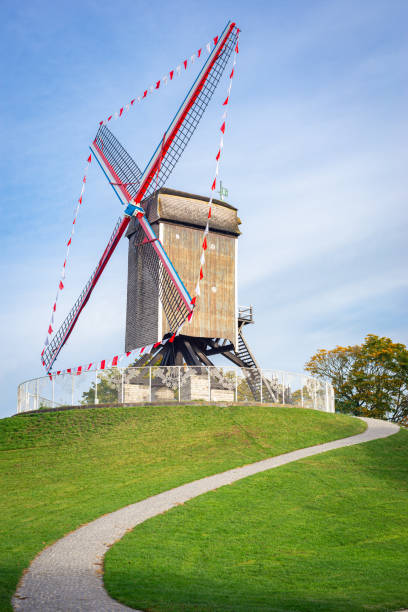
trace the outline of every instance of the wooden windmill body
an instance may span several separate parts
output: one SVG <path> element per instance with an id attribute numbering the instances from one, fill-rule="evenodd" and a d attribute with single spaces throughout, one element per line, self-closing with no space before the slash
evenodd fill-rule
<path id="1" fill-rule="evenodd" d="M 180 334 L 173 341 L 157 348 L 141 358 L 135 365 L 165 365 L 212 366 L 211 356 L 221 354 L 238 366 L 245 369 L 247 380 L 255 399 L 259 399 L 261 383 L 260 369 L 243 335 L 244 324 L 253 323 L 252 308 L 240 309 L 237 300 L 237 256 L 240 219 L 236 208 L 220 200 L 212 200 L 212 207 L 210 229 L 207 240 L 205 275 L 201 283 L 200 297 L 191 321 L 184 324 Z M 201 196 L 163 188 L 142 203 L 146 215 L 156 234 L 169 255 L 189 293 L 193 295 L 199 271 L 202 251 L 203 231 L 206 225 L 209 207 L 208 198 Z M 160 283 L 155 282 L 147 262 L 149 245 L 141 241 L 136 219 L 128 227 L 127 236 L 129 240 L 126 334 L 126 352 L 141 346 L 151 345 L 172 334 L 166 316 L 166 300 L 160 293 Z M 268 388 L 268 383 L 263 380 L 263 394 L 269 394 L 272 402 L 274 398 L 273 390 Z"/>
<path id="2" fill-rule="evenodd" d="M 210 231 L 207 237 L 206 264 L 206 273 L 201 285 L 201 294 L 191 321 L 185 323 L 180 337 L 188 338 L 192 344 L 202 344 L 203 339 L 224 338 L 236 348 L 238 341 L 237 302 L 237 239 L 240 233 L 237 209 L 223 201 L 213 200 Z M 193 295 L 199 272 L 202 251 L 203 231 L 207 221 L 209 207 L 207 198 L 164 188 L 158 191 L 143 203 L 148 219 L 171 259 L 189 293 Z M 127 236 L 129 240 L 126 337 L 126 352 L 138 347 L 155 343 L 171 332 L 165 309 L 165 301 L 160 299 L 159 289 L 154 282 L 145 261 L 147 256 L 142 244 L 138 244 L 137 220 L 129 225 Z"/>

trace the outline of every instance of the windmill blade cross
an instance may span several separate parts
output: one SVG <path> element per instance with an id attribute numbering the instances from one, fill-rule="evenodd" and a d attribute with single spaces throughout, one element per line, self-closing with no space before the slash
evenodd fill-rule
<path id="1" fill-rule="evenodd" d="M 235 23 L 228 23 L 224 30 L 157 147 L 145 169 L 142 173 L 135 162 L 105 125 L 101 125 L 91 146 L 91 150 L 120 201 L 126 206 L 124 218 L 117 224 L 95 270 L 74 306 L 44 352 L 43 363 L 49 373 L 60 351 L 70 335 L 96 284 L 127 227 L 132 216 L 137 216 L 141 227 L 160 261 L 158 274 L 169 278 L 178 295 L 182 307 L 176 305 L 186 317 L 192 312 L 191 297 L 145 216 L 144 211 L 140 204 L 142 200 L 164 185 L 186 147 L 209 103 L 223 73 L 229 58 L 236 45 L 238 32 Z"/>
<path id="2" fill-rule="evenodd" d="M 147 239 L 151 242 L 156 253 L 161 262 L 162 267 L 166 274 L 172 281 L 184 305 L 183 310 L 186 310 L 186 317 L 192 312 L 191 297 L 180 278 L 161 243 L 157 238 L 152 228 L 144 214 L 144 209 L 132 203 L 139 197 L 138 193 L 133 200 L 130 192 L 120 180 L 119 171 L 125 177 L 125 172 L 120 164 L 123 159 L 123 155 L 117 160 L 114 156 L 113 151 L 124 151 L 123 147 L 106 126 L 100 126 L 97 136 L 91 146 L 91 150 L 113 188 L 118 184 L 118 189 L 114 189 L 121 202 L 127 205 L 123 222 L 124 229 L 126 229 L 132 215 L 136 215 Z M 105 137 L 109 140 L 110 146 L 110 158 L 106 157 Z M 131 167 L 132 158 L 126 153 L 129 160 L 128 167 Z M 162 139 L 164 143 L 165 135 Z M 161 156 L 159 156 L 159 165 L 160 161 Z"/>

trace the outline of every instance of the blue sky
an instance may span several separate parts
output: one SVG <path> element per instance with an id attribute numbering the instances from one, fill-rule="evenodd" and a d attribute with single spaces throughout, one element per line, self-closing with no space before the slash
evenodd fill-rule
<path id="1" fill-rule="evenodd" d="M 133 0 L 29 1 L 2 2 L 0 50 L 3 95 L 0 100 L 2 212 L 0 229 L 2 294 L 0 371 L 2 394 L 0 417 L 14 413 L 17 383 L 41 374 L 39 357 L 48 322 L 89 144 L 100 122 L 220 32 L 229 18 L 235 20 L 242 29 L 239 59 L 233 89 L 220 177 L 229 190 L 229 202 L 238 207 L 243 224 L 239 252 L 239 302 L 255 305 L 256 323 L 246 334 L 263 367 L 301 371 L 306 360 L 318 349 L 361 342 L 367 333 L 391 336 L 392 340 L 408 343 L 407 306 L 407 37 L 408 3 L 404 0 L 232 2 L 226 1 L 149 3 Z M 126 241 L 121 243 L 58 363 L 63 368 L 123 351 L 126 279 Z M 93 163 L 73 245 L 65 289 L 58 311 L 60 322 L 90 274 L 122 209 Z M 113 126 L 115 133 L 143 168 L 194 75 L 192 70 Z M 224 81 L 167 186 L 208 196 L 217 142 L 220 108 L 226 85 Z"/>

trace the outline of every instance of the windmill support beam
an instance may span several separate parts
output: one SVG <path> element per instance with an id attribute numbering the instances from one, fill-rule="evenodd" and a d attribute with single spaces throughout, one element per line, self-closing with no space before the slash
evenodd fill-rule
<path id="1" fill-rule="evenodd" d="M 222 355 L 242 370 L 247 383 L 255 401 L 261 401 L 266 398 L 273 403 L 277 401 L 276 393 L 268 379 L 263 376 L 255 359 L 242 333 L 242 325 L 239 325 L 239 344 L 237 348 L 226 339 L 218 338 L 214 339 L 180 335 L 175 337 L 172 343 L 168 342 L 147 355 L 142 356 L 134 365 L 134 367 L 153 366 L 181 366 L 185 365 L 191 367 L 215 367 L 209 357 L 217 354 Z"/>
<path id="2" fill-rule="evenodd" d="M 203 364 L 207 366 L 212 366 L 214 365 L 204 352 L 199 348 L 201 347 L 197 347 L 197 354 Z"/>
<path id="3" fill-rule="evenodd" d="M 219 354 L 223 354 L 227 352 L 230 352 L 234 350 L 234 345 L 230 343 L 223 346 L 221 346 L 215 347 L 205 351 L 205 355 L 209 356 Z"/>
<path id="4" fill-rule="evenodd" d="M 199 356 L 193 347 L 189 339 L 185 338 L 181 338 L 181 343 L 183 352 L 187 365 L 193 365 L 200 366 L 201 364 Z"/>

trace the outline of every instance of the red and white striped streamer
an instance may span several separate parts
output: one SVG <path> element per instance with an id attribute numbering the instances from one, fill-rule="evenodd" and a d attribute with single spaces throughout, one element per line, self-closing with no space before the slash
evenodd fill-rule
<path id="1" fill-rule="evenodd" d="M 209 228 L 212 211 L 212 204 L 218 179 L 220 160 L 222 155 L 224 143 L 224 137 L 226 128 L 227 110 L 229 103 L 232 85 L 237 58 L 239 51 L 238 43 L 240 30 L 238 28 L 237 35 L 237 41 L 235 49 L 233 63 L 231 73 L 230 73 L 226 99 L 223 104 L 226 108 L 223 113 L 221 119 L 222 123 L 220 127 L 221 135 L 217 154 L 215 158 L 216 160 L 215 170 L 213 180 L 211 186 L 211 196 L 209 202 L 208 216 L 206 226 L 203 233 L 202 250 L 200 260 L 200 267 L 197 281 L 195 289 L 195 295 L 190 302 L 195 306 L 197 297 L 201 295 L 200 282 L 204 277 L 205 255 L 207 248 L 207 236 L 209 232 Z M 192 313 L 188 316 L 190 321 Z"/>
<path id="2" fill-rule="evenodd" d="M 132 356 L 136 358 L 148 353 L 152 350 L 164 345 L 168 342 L 174 342 L 175 337 L 180 334 L 185 321 L 170 338 L 163 339 L 155 343 L 115 356 L 109 360 L 94 361 L 87 364 L 53 372 L 48 374 L 50 380 L 65 373 L 80 375 L 89 371 L 93 368 L 99 370 L 103 370 L 110 367 L 117 367 L 124 358 Z M 219 166 L 224 144 L 223 140 L 226 128 L 227 108 L 222 115 L 221 136 L 216 161 L 214 178 L 212 183 L 207 222 L 203 235 L 202 250 L 199 275 L 195 290 L 195 295 L 190 302 L 195 306 L 197 297 L 200 296 L 200 281 L 204 278 L 205 252 L 207 248 L 207 238 L 211 216 L 213 198 L 219 172 Z M 66 270 L 70 248 L 75 230 L 75 226 L 86 185 L 88 168 L 91 162 L 91 155 L 89 155 L 82 182 L 82 188 L 75 211 L 70 235 L 67 245 L 67 249 L 57 293 L 53 306 L 50 323 L 41 356 L 43 356 L 45 350 L 49 343 L 49 337 L 53 332 L 54 317 L 59 294 L 63 290 Z M 175 74 L 180 75 L 182 69 L 180 64 L 176 69 L 171 71 L 163 78 L 137 98 L 138 103 L 159 88 L 161 84 L 165 85 L 174 78 Z M 234 54 L 234 58 L 225 100 L 222 105 L 228 107 L 237 56 L 239 51 L 238 44 L 239 30 Z M 135 98 L 128 104 L 106 120 L 99 123 L 101 124 L 109 122 L 112 118 L 117 119 L 122 116 L 134 106 Z M 186 70 L 189 62 L 193 63 L 202 56 L 202 49 L 198 49 L 197 55 L 193 54 L 190 58 L 183 61 L 184 70 Z M 210 42 L 205 45 L 206 52 L 211 53 L 212 43 Z M 214 37 L 213 46 L 217 45 L 218 37 Z M 190 322 L 193 310 L 187 318 Z"/>
<path id="3" fill-rule="evenodd" d="M 174 69 L 165 74 L 160 80 L 156 81 L 146 89 L 138 96 L 130 101 L 116 112 L 107 117 L 106 119 L 99 122 L 99 125 L 106 124 L 112 120 L 116 120 L 122 117 L 134 107 L 136 102 L 139 103 L 165 86 L 186 71 L 189 66 L 202 59 L 205 51 L 209 54 L 218 41 L 218 36 L 216 36 L 203 47 L 199 49 L 188 58 L 184 60 Z"/>
<path id="4" fill-rule="evenodd" d="M 67 373 L 70 374 L 80 375 L 89 371 L 93 368 L 97 370 L 104 370 L 113 367 L 119 367 L 122 360 L 125 358 L 133 357 L 137 359 L 143 355 L 151 352 L 152 350 L 164 345 L 168 342 L 172 343 L 181 330 L 181 325 L 179 328 L 170 338 L 166 338 L 153 344 L 153 343 L 113 357 L 109 359 L 104 359 L 97 361 L 93 361 L 86 364 L 62 370 L 51 372 L 48 375 L 51 380 L 56 377 Z"/>
<path id="5" fill-rule="evenodd" d="M 73 219 L 71 227 L 71 231 L 66 246 L 66 251 L 64 260 L 58 285 L 57 293 L 52 307 L 51 316 L 41 356 L 43 365 L 44 365 L 43 356 L 46 349 L 49 343 L 49 339 L 53 332 L 54 319 L 56 311 L 59 294 L 64 288 L 67 265 L 69 257 L 70 249 L 75 231 L 75 227 L 79 212 L 80 207 L 82 203 L 87 180 L 87 175 L 92 159 L 91 155 L 88 156 L 82 179 L 82 185 L 79 197 L 75 206 Z"/>

